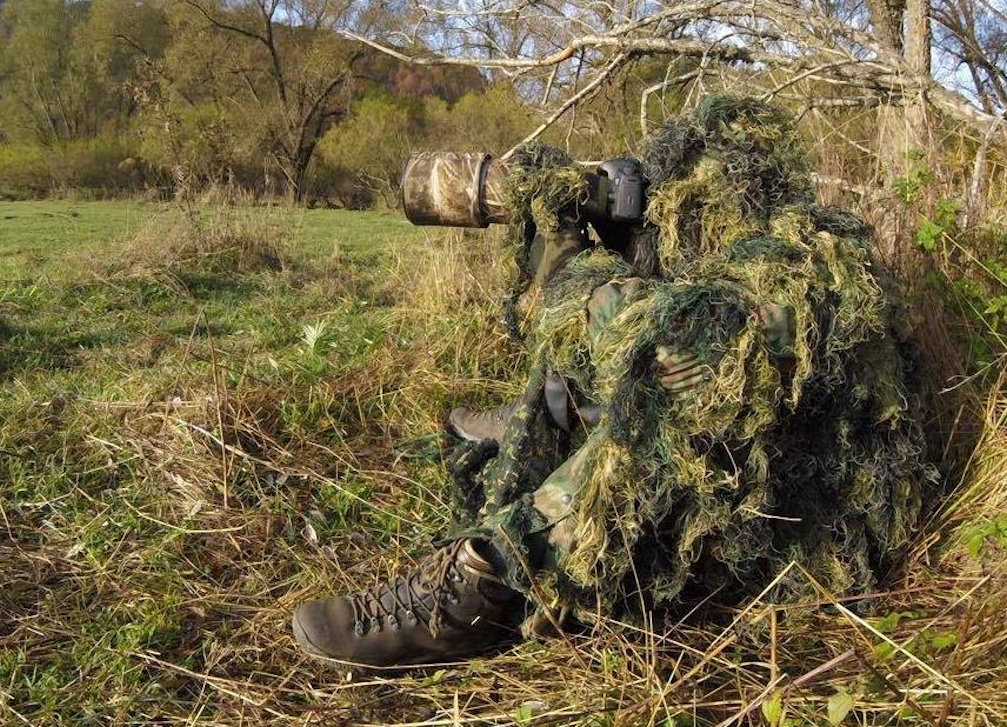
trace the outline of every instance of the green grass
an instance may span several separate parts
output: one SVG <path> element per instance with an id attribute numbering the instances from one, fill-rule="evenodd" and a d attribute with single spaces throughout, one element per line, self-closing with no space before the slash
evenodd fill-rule
<path id="1" fill-rule="evenodd" d="M 121 243 L 135 234 L 153 219 L 176 216 L 182 213 L 176 206 L 147 203 L 30 201 L 26 202 L 0 202 L 0 279 L 5 281 L 25 275 L 35 276 L 42 272 L 65 270 L 66 253 L 100 256 L 112 254 Z M 281 207 L 248 209 L 245 214 L 281 225 L 293 238 L 296 252 L 316 261 L 322 260 L 336 249 L 357 251 L 383 249 L 391 245 L 407 245 L 417 243 L 430 236 L 428 232 L 412 226 L 400 215 L 390 212 L 367 212 L 363 214 L 338 210 L 293 210 Z"/>
<path id="2" fill-rule="evenodd" d="M 168 659 L 179 668 L 212 671 L 224 653 L 228 675 L 262 670 L 267 648 L 283 664 L 298 659 L 285 632 L 291 604 L 283 594 L 321 588 L 317 573 L 335 547 L 362 560 L 362 544 L 423 546 L 446 515 L 424 491 L 444 485 L 437 445 L 393 492 L 383 475 L 396 443 L 430 429 L 432 414 L 398 383 L 393 359 L 371 368 L 375 350 L 398 351 L 403 329 L 400 298 L 388 280 L 413 274 L 412 263 L 428 254 L 426 233 L 389 214 L 275 210 L 199 210 L 196 224 L 175 207 L 140 204 L 0 203 L 0 527 L 11 539 L 0 545 L 0 614 L 0 713 L 35 724 L 137 722 L 198 711 L 220 718 L 218 699 L 178 673 L 152 667 L 149 658 Z M 201 259 L 174 264 L 163 252 L 163 239 L 195 225 L 212 235 L 235 224 L 271 238 L 282 249 L 283 269 L 251 269 L 238 274 Z M 402 513 L 389 501 L 413 503 Z"/>
<path id="3" fill-rule="evenodd" d="M 135 357 L 148 348 L 148 357 L 170 356 L 175 344 L 195 331 L 227 350 L 245 349 L 277 358 L 300 336 L 302 327 L 337 316 L 351 343 L 339 350 L 352 352 L 380 319 L 373 286 L 393 254 L 407 257 L 422 244 L 424 233 L 392 215 L 333 211 L 241 210 L 230 214 L 272 227 L 275 235 L 282 239 L 292 271 L 281 276 L 268 273 L 243 276 L 191 273 L 175 289 L 156 279 L 115 269 L 127 249 L 142 263 L 146 255 L 143 242 L 154 243 L 184 217 L 177 208 L 152 204 L 27 202 L 0 204 L 0 304 L 10 330 L 3 369 L 26 376 L 40 370 L 45 378 L 62 369 L 98 368 L 118 379 L 117 359 Z M 163 369 L 155 359 L 139 369 Z M 149 230 L 142 241 L 130 243 L 142 231 Z M 337 291 L 332 287 L 342 281 L 351 284 Z"/>

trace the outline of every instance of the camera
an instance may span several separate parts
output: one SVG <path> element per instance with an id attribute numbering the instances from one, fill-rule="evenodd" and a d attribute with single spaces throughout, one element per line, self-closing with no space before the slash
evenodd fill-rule
<path id="1" fill-rule="evenodd" d="M 505 193 L 505 183 L 509 169 L 507 163 L 484 153 L 424 152 L 411 155 L 404 169 L 401 186 L 403 207 L 407 218 L 414 224 L 479 228 L 485 228 L 490 224 L 507 222 L 510 216 Z M 588 196 L 580 205 L 580 211 L 587 220 L 600 220 L 631 224 L 644 218 L 646 181 L 639 161 L 631 158 L 617 158 L 600 163 L 594 171 L 585 168 L 585 177 L 588 183 Z"/>

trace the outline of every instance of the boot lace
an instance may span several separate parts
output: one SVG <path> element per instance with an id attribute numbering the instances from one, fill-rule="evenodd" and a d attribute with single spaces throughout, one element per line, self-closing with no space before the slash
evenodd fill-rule
<path id="1" fill-rule="evenodd" d="M 435 637 L 443 625 L 443 612 L 447 604 L 456 604 L 460 601 L 457 586 L 465 582 L 465 575 L 457 566 L 458 554 L 465 541 L 458 540 L 432 554 L 429 560 L 404 576 L 398 576 L 389 581 L 377 584 L 357 593 L 350 597 L 354 618 L 354 634 L 359 637 L 369 633 L 380 632 L 386 624 L 391 630 L 399 630 L 404 620 L 409 628 L 422 622 Z"/>

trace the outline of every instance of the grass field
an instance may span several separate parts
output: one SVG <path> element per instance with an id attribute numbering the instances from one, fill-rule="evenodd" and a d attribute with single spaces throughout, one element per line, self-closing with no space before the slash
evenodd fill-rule
<path id="1" fill-rule="evenodd" d="M 387 572 L 373 557 L 382 546 L 401 546 L 400 558 L 423 547 L 447 515 L 425 491 L 443 489 L 437 439 L 415 444 L 414 466 L 390 468 L 398 443 L 437 431 L 435 417 L 466 387 L 452 369 L 478 382 L 479 370 L 464 371 L 478 349 L 438 351 L 434 341 L 459 320 L 429 321 L 428 338 L 413 339 L 414 321 L 401 295 L 415 286 L 437 242 L 395 215 L 325 211 L 201 210 L 197 222 L 170 206 L 46 203 L 0 204 L 0 458 L 0 561 L 0 722 L 23 719 L 34 724 L 172 721 L 193 713 L 211 722 L 242 711 L 243 702 L 186 673 L 228 675 L 276 672 L 267 684 L 312 678 L 314 667 L 298 674 L 287 622 L 294 603 L 340 577 L 328 564 L 337 550 L 340 570 Z M 255 234 L 254 244 L 275 248 L 277 260 L 221 261 L 172 249 L 178 230 L 194 226 L 216 236 Z M 410 366 L 444 364 L 444 378 L 425 391 L 409 382 Z M 470 314 L 465 317 L 474 335 L 484 323 Z"/>
<path id="2" fill-rule="evenodd" d="M 641 632 L 600 621 L 587 633 L 544 644 L 524 643 L 499 656 L 428 673 L 346 680 L 340 672 L 300 657 L 289 633 L 290 611 L 305 598 L 368 584 L 412 562 L 447 525 L 444 416 L 453 404 L 499 402 L 512 394 L 523 357 L 498 323 L 502 256 L 482 233 L 425 233 L 392 214 L 280 209 L 178 208 L 139 203 L 0 203 L 0 724 L 46 725 L 561 724 L 675 725 L 765 721 L 776 727 L 806 723 L 1003 724 L 1007 718 L 1002 534 L 1004 405 L 994 398 L 988 414 L 990 433 L 963 496 L 923 532 L 907 566 L 866 620 L 823 593 L 821 603 L 787 609 L 762 602 L 703 621 L 665 622 Z"/>

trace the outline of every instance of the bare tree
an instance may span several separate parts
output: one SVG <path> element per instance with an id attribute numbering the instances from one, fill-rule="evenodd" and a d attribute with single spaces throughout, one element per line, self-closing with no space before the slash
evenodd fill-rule
<path id="1" fill-rule="evenodd" d="M 346 113 L 345 98 L 339 99 L 352 78 L 354 65 L 365 53 L 358 44 L 334 43 L 335 36 L 324 37 L 356 10 L 353 0 L 322 1 L 306 0 L 251 0 L 237 4 L 212 3 L 205 0 L 182 0 L 211 31 L 219 43 L 235 46 L 228 56 L 233 62 L 226 72 L 238 81 L 237 88 L 260 110 L 271 154 L 285 179 L 287 189 L 293 198 L 300 200 L 305 192 L 305 180 L 318 143 L 329 123 Z"/>
<path id="2" fill-rule="evenodd" d="M 604 86 L 626 64 L 648 55 L 692 59 L 694 69 L 673 74 L 646 89 L 645 98 L 667 84 L 703 84 L 711 73 L 731 74 L 766 97 L 796 97 L 805 89 L 804 108 L 906 106 L 935 110 L 955 120 L 978 140 L 985 138 L 1001 107 L 935 79 L 931 71 L 931 13 L 928 0 L 866 0 L 866 5 L 840 0 L 476 0 L 460 4 L 444 0 L 415 1 L 410 8 L 415 22 L 411 33 L 390 39 L 351 33 L 346 35 L 409 63 L 474 65 L 511 77 L 528 89 L 539 89 L 547 99 L 555 95 L 559 102 L 536 135 Z M 997 64 L 988 44 L 980 47 L 974 65 L 985 81 L 993 71 L 982 64 Z M 953 23 L 940 20 L 943 33 Z M 988 0 L 936 0 L 974 3 Z M 646 106 L 640 112 L 646 124 Z"/>
<path id="3" fill-rule="evenodd" d="M 977 99 L 986 113 L 997 114 L 1007 107 L 1007 6 L 998 7 L 987 0 L 936 0 L 933 6 L 933 15 L 937 48 L 965 93 Z"/>

